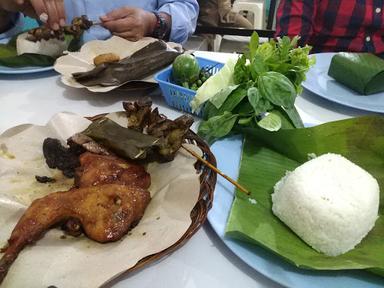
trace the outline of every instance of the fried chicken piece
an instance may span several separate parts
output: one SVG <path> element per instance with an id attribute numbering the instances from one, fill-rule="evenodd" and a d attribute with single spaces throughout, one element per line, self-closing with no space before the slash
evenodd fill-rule
<path id="1" fill-rule="evenodd" d="M 21 218 L 14 229 L 8 242 L 8 247 L 4 249 L 5 253 L 0 261 L 0 284 L 6 275 L 11 265 L 15 260 L 20 252 L 25 246 L 34 242 L 41 238 L 48 229 L 69 219 L 75 219 L 80 223 L 86 235 L 91 239 L 101 243 L 116 241 L 126 234 L 130 228 L 140 220 L 150 200 L 150 194 L 146 189 L 118 184 L 103 184 L 103 185 L 81 188 L 74 188 L 65 192 L 56 192 L 34 201 L 32 203 Z"/>
<path id="2" fill-rule="evenodd" d="M 38 240 L 49 229 L 57 225 L 62 225 L 69 235 L 78 236 L 83 232 L 91 239 L 103 243 L 119 240 L 127 233 L 129 229 L 136 225 L 143 215 L 150 200 L 150 194 L 147 189 L 150 185 L 150 175 L 145 171 L 144 167 L 124 160 L 112 155 L 102 155 L 85 152 L 78 159 L 80 166 L 75 171 L 75 188 L 65 192 L 56 192 L 34 201 L 26 211 L 15 227 L 10 238 L 4 255 L 0 261 L 0 284 L 6 275 L 9 268 L 20 252 L 25 246 Z"/>
<path id="3" fill-rule="evenodd" d="M 112 155 L 103 155 L 86 152 L 79 156 L 80 167 L 76 168 L 75 175 L 75 187 L 79 187 L 82 188 L 111 183 L 137 187 L 144 189 L 148 189 L 151 183 L 150 176 L 145 170 L 143 166 L 127 161 Z M 82 226 L 76 218 L 72 218 L 63 223 L 62 228 L 68 234 L 75 237 L 80 236 L 83 232 Z"/>
<path id="4" fill-rule="evenodd" d="M 143 166 L 130 162 L 124 160 L 115 156 L 107 155 L 101 155 L 85 152 L 79 157 L 80 167 L 77 168 L 75 172 L 75 187 L 88 187 L 103 184 L 111 183 L 139 187 L 143 189 L 148 189 L 151 183 L 150 180 L 150 176 L 145 170 Z"/>

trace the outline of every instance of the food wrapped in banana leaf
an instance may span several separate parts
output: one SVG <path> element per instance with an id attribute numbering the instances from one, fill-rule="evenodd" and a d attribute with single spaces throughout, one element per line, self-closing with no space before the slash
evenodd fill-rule
<path id="1" fill-rule="evenodd" d="M 367 95 L 377 93 L 384 91 L 384 60 L 372 54 L 366 53 L 349 53 L 343 52 L 335 55 L 332 59 L 328 73 L 328 75 L 332 77 L 337 81 L 363 95 Z"/>
<path id="2" fill-rule="evenodd" d="M 95 67 L 92 71 L 74 73 L 73 76 L 76 81 L 85 86 L 94 86 L 98 85 L 105 86 L 115 86 L 124 84 L 130 81 L 140 80 L 151 75 L 157 71 L 172 63 L 175 58 L 181 53 L 169 48 L 165 42 L 160 40 L 156 41 L 151 43 L 136 52 L 129 57 L 123 59 L 116 63 L 104 63 Z"/>
<path id="3" fill-rule="evenodd" d="M 144 134 L 135 130 L 123 127 L 111 120 L 105 117 L 103 117 L 93 122 L 86 130 L 81 133 L 91 138 L 109 149 L 121 157 L 136 160 L 146 158 L 149 151 L 155 146 L 159 145 L 160 139 L 149 135 Z"/>
<path id="4" fill-rule="evenodd" d="M 172 161 L 183 142 L 194 120 L 192 116 L 188 115 L 183 115 L 174 120 L 168 119 L 159 113 L 157 108 L 151 109 L 152 102 L 148 98 L 140 101 L 132 102 L 124 102 L 123 106 L 126 111 L 126 115 L 128 119 L 128 127 L 123 127 L 108 118 L 103 117 L 90 124 L 87 129 L 82 132 L 71 137 L 68 142 L 72 148 L 76 144 L 87 150 L 97 154 L 104 154 L 109 151 L 119 156 L 124 158 L 148 163 L 153 161 L 162 162 Z"/>

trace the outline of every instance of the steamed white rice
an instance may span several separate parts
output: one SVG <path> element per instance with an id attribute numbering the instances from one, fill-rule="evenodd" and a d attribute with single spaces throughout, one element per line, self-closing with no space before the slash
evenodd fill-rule
<path id="1" fill-rule="evenodd" d="M 336 256 L 344 253 L 354 248 L 368 233 L 373 227 L 378 216 L 379 202 L 379 186 L 375 178 L 366 171 L 340 155 L 334 154 L 324 154 L 301 165 L 292 172 L 288 172 L 275 186 L 272 196 L 272 211 L 278 217 L 309 245 L 316 250 L 330 256 Z"/>

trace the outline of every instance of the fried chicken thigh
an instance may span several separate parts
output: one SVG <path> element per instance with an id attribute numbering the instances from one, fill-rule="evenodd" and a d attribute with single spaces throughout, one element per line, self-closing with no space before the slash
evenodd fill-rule
<path id="1" fill-rule="evenodd" d="M 130 186 L 140 187 L 144 189 L 148 189 L 150 185 L 150 175 L 145 170 L 143 166 L 128 162 L 115 156 L 92 154 L 94 153 L 84 152 L 80 157 L 80 167 L 77 168 L 75 174 L 75 187 L 88 187 L 103 184 L 112 183 Z"/>
<path id="2" fill-rule="evenodd" d="M 25 246 L 34 242 L 41 238 L 47 230 L 58 224 L 65 223 L 81 227 L 87 237 L 101 243 L 116 241 L 122 238 L 132 226 L 136 225 L 143 215 L 150 200 L 150 194 L 147 189 L 150 184 L 149 175 L 143 167 L 130 163 L 112 156 L 102 156 L 89 153 L 83 153 L 80 159 L 81 165 L 76 172 L 76 187 L 64 192 L 55 192 L 34 201 L 32 203 L 21 218 L 14 229 L 8 242 L 8 247 L 4 249 L 4 254 L 0 261 L 0 284 L 6 275 L 10 266 L 15 260 L 20 252 Z"/>

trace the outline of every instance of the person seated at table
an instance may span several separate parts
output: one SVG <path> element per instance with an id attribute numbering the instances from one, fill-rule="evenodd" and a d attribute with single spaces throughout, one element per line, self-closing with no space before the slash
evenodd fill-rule
<path id="1" fill-rule="evenodd" d="M 198 23 L 202 25 L 207 25 L 216 27 L 219 26 L 236 27 L 249 29 L 253 29 L 251 22 L 242 15 L 235 11 L 233 11 L 232 2 L 229 0 L 199 0 L 200 12 L 198 19 Z"/>
<path id="2" fill-rule="evenodd" d="M 199 8 L 196 0 L 149 0 L 145 1 L 123 0 L 106 1 L 101 0 L 0 0 L 0 33 L 0 37 L 8 37 L 20 31 L 23 17 L 21 13 L 42 20 L 42 15 L 47 16 L 47 25 L 52 29 L 57 30 L 62 26 L 66 25 L 76 16 L 86 15 L 92 21 L 101 21 L 101 25 L 95 25 L 83 34 L 83 41 L 88 41 L 94 39 L 105 39 L 111 36 L 111 34 L 135 41 L 146 36 L 152 36 L 180 43 L 184 43 L 194 31 L 196 24 Z"/>
<path id="3" fill-rule="evenodd" d="M 292 37 L 296 35 L 300 35 L 299 45 L 307 44 L 313 46 L 312 52 L 342 51 L 361 52 L 368 52 L 378 54 L 384 53 L 384 40 L 383 35 L 384 23 L 384 19 L 383 15 L 384 5 L 383 1 L 368 0 L 364 1 L 342 0 L 281 0 L 278 9 L 276 19 L 276 36 L 280 36 L 287 35 Z"/>

